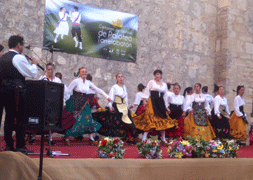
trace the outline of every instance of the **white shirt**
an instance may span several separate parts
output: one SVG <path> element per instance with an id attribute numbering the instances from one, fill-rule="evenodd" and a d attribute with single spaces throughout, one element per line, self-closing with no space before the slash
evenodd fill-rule
<path id="1" fill-rule="evenodd" d="M 210 105 L 214 105 L 214 99 L 212 95 L 208 94 L 203 94 L 205 95 L 207 100 L 209 104 Z"/>
<path id="2" fill-rule="evenodd" d="M 218 116 L 220 116 L 220 113 L 219 108 L 221 105 L 225 107 L 225 111 L 229 114 L 230 114 L 229 107 L 227 102 L 227 98 L 225 97 L 222 98 L 220 95 L 217 95 L 214 99 L 214 114 Z"/>
<path id="3" fill-rule="evenodd" d="M 91 89 L 95 91 L 97 93 L 101 94 L 107 99 L 110 97 L 101 89 L 94 85 L 91 81 L 87 80 L 86 79 L 84 83 L 83 80 L 83 79 L 79 77 L 79 78 L 76 79 L 71 82 L 66 91 L 64 97 L 65 100 L 68 100 L 69 99 L 72 92 L 74 90 L 78 92 L 84 93 L 88 94 L 89 89 Z"/>
<path id="4" fill-rule="evenodd" d="M 191 101 L 192 96 L 190 95 L 186 95 L 184 99 L 183 108 L 184 113 L 185 112 L 189 110 L 191 107 L 186 105 L 188 103 L 186 102 L 191 102 L 192 100 Z"/>
<path id="5" fill-rule="evenodd" d="M 162 85 L 158 85 L 155 80 L 150 80 L 145 89 L 143 96 L 143 98 L 148 99 L 150 96 L 150 91 L 158 91 L 160 93 L 164 93 L 163 99 L 164 99 L 166 109 L 168 106 L 168 95 L 167 97 L 168 93 L 167 95 L 168 89 L 166 83 L 163 83 L 162 81 Z"/>
<path id="6" fill-rule="evenodd" d="M 60 20 L 65 21 L 67 20 L 68 14 L 68 13 L 60 11 L 59 14 Z M 64 15 L 65 13 L 65 17 Z"/>
<path id="7" fill-rule="evenodd" d="M 31 64 L 33 65 L 29 64 L 29 63 L 25 56 L 20 54 L 18 54 L 14 56 L 12 62 L 13 66 L 25 77 L 36 78 L 36 77 L 38 73 L 38 69 L 36 65 L 37 64 Z M 9 51 L 15 52 L 18 53 L 16 50 L 10 49 Z"/>
<path id="8" fill-rule="evenodd" d="M 81 14 L 79 12 L 73 12 L 73 13 L 71 13 L 70 17 L 71 17 L 71 20 L 73 24 L 73 22 L 80 24 L 80 21 L 81 21 Z M 80 16 L 78 17 L 78 15 Z M 77 17 L 78 17 L 78 20 Z M 80 15 L 79 14 L 80 14 Z M 77 20 L 76 20 L 77 19 Z M 75 20 L 76 20 L 76 21 Z"/>
<path id="9" fill-rule="evenodd" d="M 92 94 L 96 95 L 97 98 L 100 98 L 100 94 L 97 93 L 91 89 L 89 89 L 87 93 L 88 94 Z"/>
<path id="10" fill-rule="evenodd" d="M 111 102 L 108 103 L 108 105 L 111 109 L 112 105 L 112 104 L 115 98 L 115 96 L 118 96 L 122 98 L 125 98 L 126 105 L 128 106 L 128 95 L 127 90 L 125 86 L 126 85 L 120 86 L 118 84 L 114 84 L 116 85 L 113 85 L 109 93 L 109 97 L 111 98 Z"/>
<path id="11" fill-rule="evenodd" d="M 195 100 L 196 103 L 203 103 L 204 101 L 205 105 L 205 109 L 206 109 L 208 114 L 210 115 L 211 114 L 211 110 L 208 102 L 207 101 L 206 97 L 205 95 L 201 93 L 199 94 L 194 93 L 190 96 L 192 97 L 188 99 L 186 103 L 186 109 L 191 110 L 192 110 L 192 104 Z"/>
<path id="12" fill-rule="evenodd" d="M 40 77 L 39 80 L 48 80 L 52 82 L 58 83 L 62 83 L 62 82 L 58 77 L 54 77 L 54 79 L 50 80 L 45 76 L 47 75 L 44 75 Z"/>
<path id="13" fill-rule="evenodd" d="M 177 94 L 179 95 L 176 95 L 173 93 L 169 95 L 168 99 L 168 103 L 170 103 L 176 105 L 183 105 L 184 101 L 184 96 Z"/>
<path id="14" fill-rule="evenodd" d="M 234 100 L 234 110 L 236 114 L 237 117 L 239 117 L 243 116 L 243 114 L 239 109 L 240 106 L 244 106 L 245 104 L 244 100 L 243 99 L 240 95 L 237 95 Z M 246 118 L 246 114 L 245 112 L 245 116 Z"/>
<path id="15" fill-rule="evenodd" d="M 136 95 L 134 105 L 139 105 L 142 99 L 144 93 L 142 92 L 138 92 Z"/>

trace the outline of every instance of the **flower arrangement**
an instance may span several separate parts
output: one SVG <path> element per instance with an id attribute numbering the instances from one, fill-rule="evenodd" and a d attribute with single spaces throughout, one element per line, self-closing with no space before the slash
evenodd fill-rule
<path id="1" fill-rule="evenodd" d="M 208 156 L 208 151 L 207 149 L 209 145 L 209 142 L 205 140 L 200 137 L 200 139 L 194 138 L 196 137 L 190 138 L 192 137 L 187 137 L 187 138 L 189 142 L 193 147 L 192 153 L 192 157 L 197 158 L 204 158 Z"/>
<path id="2" fill-rule="evenodd" d="M 161 159 L 162 157 L 162 150 L 160 148 L 160 141 L 156 140 L 148 139 L 146 141 L 137 143 L 136 145 L 138 149 L 139 157 L 149 159 Z"/>
<path id="3" fill-rule="evenodd" d="M 223 139 L 224 150 L 225 148 L 226 157 L 235 158 L 236 158 L 239 151 L 239 147 L 237 143 L 236 144 L 235 140 L 229 140 L 225 139 L 224 141 Z"/>
<path id="4" fill-rule="evenodd" d="M 220 158 L 231 157 L 235 158 L 237 155 L 239 151 L 239 147 L 235 142 L 234 140 L 222 139 L 221 141 L 219 140 L 213 140 L 207 141 L 201 138 L 199 139 L 188 137 L 187 138 L 190 144 L 192 144 L 193 148 L 192 153 L 192 157 L 199 158 Z"/>
<path id="5" fill-rule="evenodd" d="M 193 147 L 192 146 L 189 142 L 189 141 L 184 140 L 180 138 L 179 138 L 177 139 L 175 140 L 177 141 L 173 141 L 169 143 L 168 151 L 170 159 L 171 158 L 185 158 L 192 157 L 192 151 Z"/>
<path id="6" fill-rule="evenodd" d="M 209 146 L 207 147 L 207 151 L 205 155 L 208 159 L 208 157 L 213 158 L 224 158 L 226 154 L 224 147 L 224 146 L 220 140 L 214 141 L 215 140 L 210 140 L 209 142 Z"/>
<path id="7" fill-rule="evenodd" d="M 119 159 L 123 159 L 123 154 L 124 156 L 125 150 L 123 145 L 123 141 L 120 138 L 116 137 L 112 138 L 108 137 L 104 138 L 99 142 L 97 153 L 98 152 L 97 156 L 100 158 L 106 158 Z"/>

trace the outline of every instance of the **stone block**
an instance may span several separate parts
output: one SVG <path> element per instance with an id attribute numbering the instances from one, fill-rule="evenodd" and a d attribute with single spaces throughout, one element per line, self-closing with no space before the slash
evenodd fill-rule
<path id="1" fill-rule="evenodd" d="M 237 5 L 238 9 L 240 9 L 244 11 L 248 10 L 247 9 L 247 0 L 237 0 Z"/>
<path id="2" fill-rule="evenodd" d="M 246 42 L 245 45 L 246 52 L 247 54 L 251 54 L 252 56 L 253 52 L 253 44 L 248 42 Z"/>
<path id="3" fill-rule="evenodd" d="M 218 7 L 221 8 L 226 7 L 230 5 L 230 0 L 218 0 Z"/>

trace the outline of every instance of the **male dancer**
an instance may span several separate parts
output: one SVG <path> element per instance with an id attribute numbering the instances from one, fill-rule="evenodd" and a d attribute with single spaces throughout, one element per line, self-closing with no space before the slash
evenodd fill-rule
<path id="1" fill-rule="evenodd" d="M 5 151 L 14 151 L 13 141 L 12 136 L 12 132 L 15 128 L 16 134 L 16 151 L 20 152 L 25 153 L 29 152 L 25 145 L 25 138 L 26 122 L 24 122 L 23 115 L 24 91 L 25 81 L 25 77 L 36 78 L 38 71 L 34 58 L 32 61 L 32 66 L 27 60 L 23 54 L 22 56 L 24 45 L 24 38 L 18 35 L 14 35 L 9 38 L 8 46 L 10 50 L 6 53 L 0 58 L 0 76 L 2 81 L 0 91 L 0 98 L 3 103 L 6 112 L 4 128 L 4 139 L 6 143 Z"/>
<path id="2" fill-rule="evenodd" d="M 72 36 L 75 42 L 75 47 L 78 47 L 79 43 L 80 43 L 80 44 L 79 48 L 82 49 L 82 44 L 81 29 L 80 27 L 81 15 L 78 11 L 78 7 L 76 6 L 74 6 L 74 11 L 72 14 L 70 10 L 70 16 L 72 23 L 72 31 L 71 29 Z M 77 33 L 77 37 L 76 36 Z M 78 39 L 76 38 L 78 37 Z"/>

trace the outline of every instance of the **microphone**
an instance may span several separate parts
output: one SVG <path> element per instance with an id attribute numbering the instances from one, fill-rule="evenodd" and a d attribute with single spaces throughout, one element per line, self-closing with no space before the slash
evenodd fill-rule
<path id="1" fill-rule="evenodd" d="M 46 70 L 44 68 L 37 63 L 37 65 L 42 71 Z M 27 59 L 32 61 L 32 58 L 31 58 L 27 55 L 24 54 Z"/>

